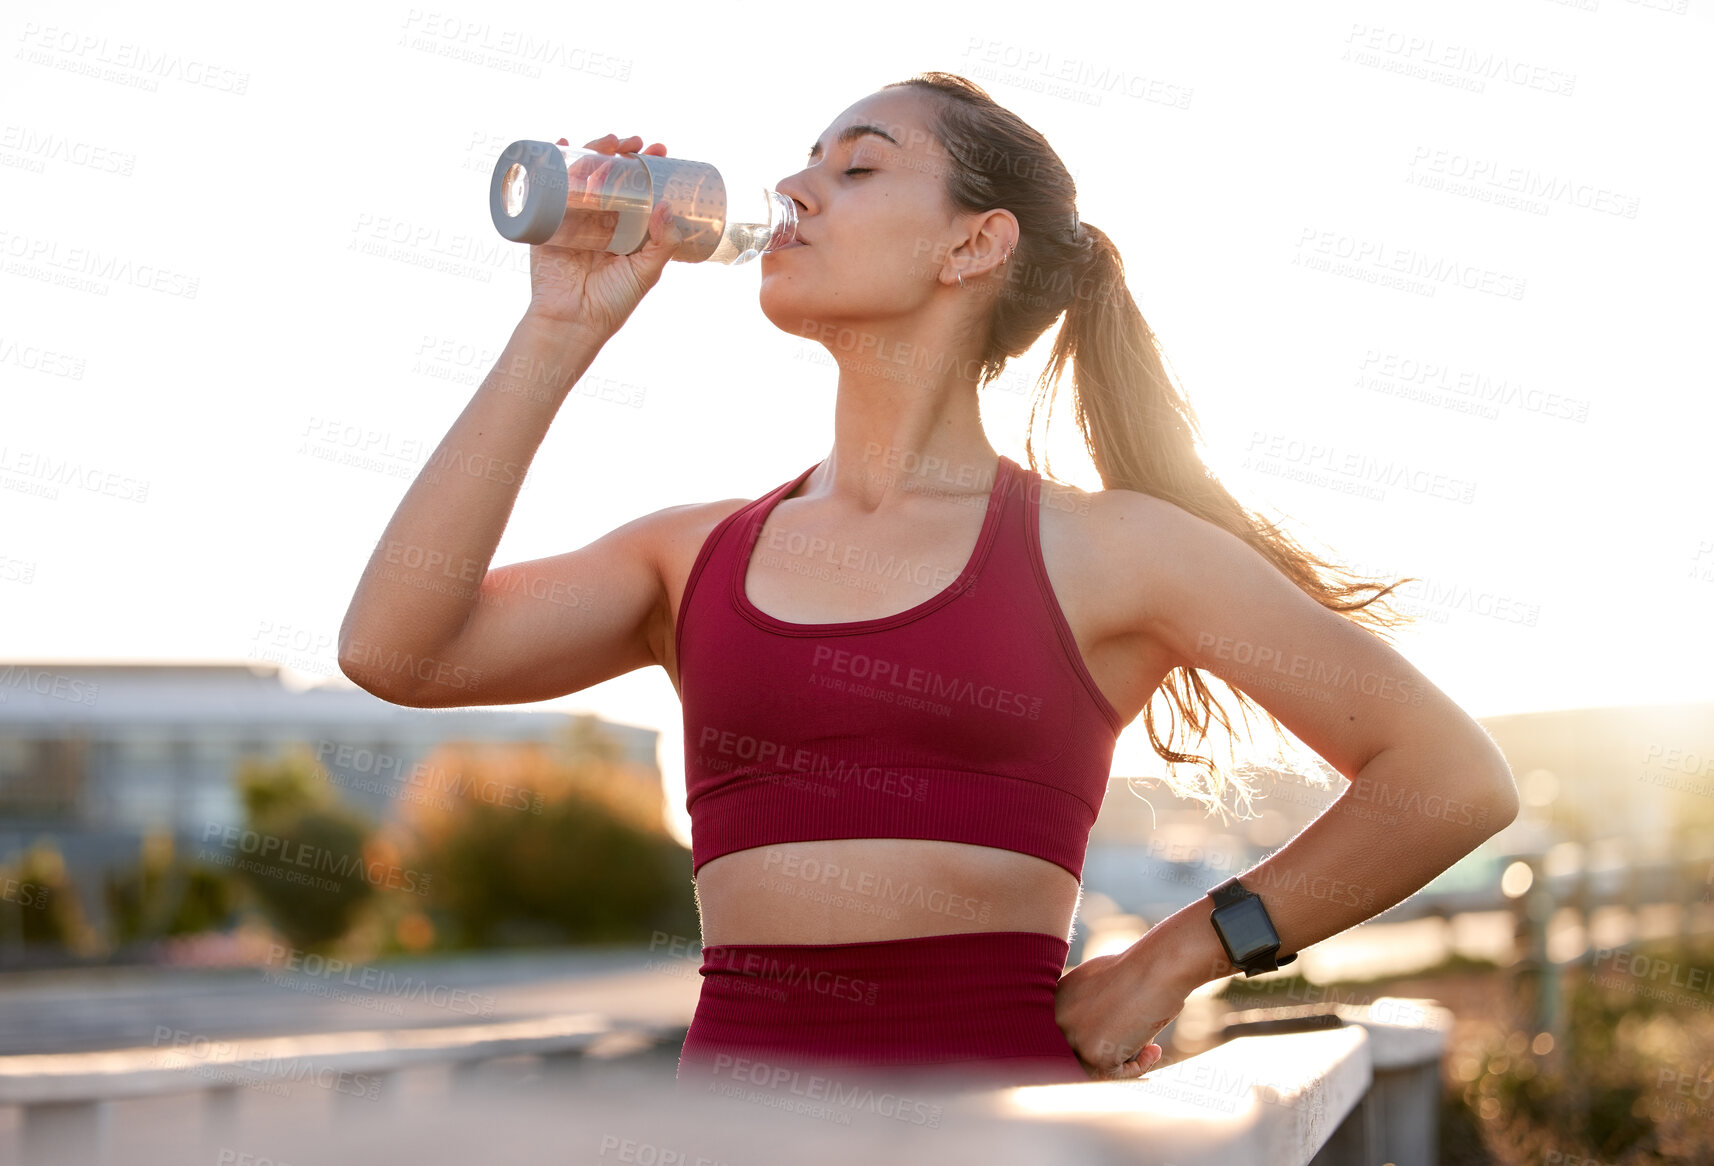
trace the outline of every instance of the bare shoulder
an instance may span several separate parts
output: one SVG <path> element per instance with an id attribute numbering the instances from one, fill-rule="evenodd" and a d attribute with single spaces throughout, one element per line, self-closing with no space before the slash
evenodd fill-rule
<path id="1" fill-rule="evenodd" d="M 1051 544 L 1061 558 L 1104 573 L 1134 567 L 1138 558 L 1161 546 L 1161 540 L 1181 537 L 1184 520 L 1198 521 L 1174 504 L 1151 495 L 1124 489 L 1105 489 L 1093 492 L 1045 478 L 1041 478 L 1040 525 L 1044 550 Z"/>
<path id="2" fill-rule="evenodd" d="M 663 578 L 670 579 L 678 567 L 687 575 L 701 548 L 716 526 L 738 510 L 755 500 L 744 498 L 729 498 L 721 500 L 683 504 L 665 508 L 645 517 L 649 523 L 648 536 Z"/>
<path id="3" fill-rule="evenodd" d="M 1091 492 L 1044 479 L 1042 505 L 1044 536 L 1050 524 L 1060 529 L 1095 564 L 1108 569 L 1134 571 L 1144 568 L 1169 566 L 1173 560 L 1167 552 L 1184 549 L 1191 542 L 1225 539 L 1240 547 L 1243 541 L 1165 499 L 1129 489 L 1107 489 Z"/>
<path id="4" fill-rule="evenodd" d="M 701 550 L 716 527 L 729 516 L 755 500 L 746 498 L 728 498 L 723 500 L 684 504 L 665 508 L 645 517 L 647 545 L 662 586 L 660 600 L 650 625 L 650 646 L 655 658 L 676 681 L 676 661 L 670 659 L 678 613 L 687 581 Z"/>
<path id="5" fill-rule="evenodd" d="M 1247 551 L 1241 541 L 1169 501 L 1128 488 L 1091 491 L 1043 478 L 1040 511 L 1042 551 L 1063 606 L 1077 608 L 1075 622 L 1087 628 L 1092 641 L 1148 633 L 1149 613 L 1167 602 L 1174 585 L 1168 575 L 1207 568 L 1206 547 L 1197 547 L 1198 539 L 1222 538 Z M 1186 663 L 1174 654 L 1173 664 Z"/>
<path id="6" fill-rule="evenodd" d="M 1126 489 L 1089 491 L 1044 477 L 1040 478 L 1039 527 L 1043 557 L 1058 596 L 1076 626 L 1087 627 L 1093 640 L 1129 632 L 1127 588 L 1113 586 L 1115 581 L 1134 582 L 1145 547 L 1158 545 L 1163 509 L 1177 509 L 1159 499 Z"/>

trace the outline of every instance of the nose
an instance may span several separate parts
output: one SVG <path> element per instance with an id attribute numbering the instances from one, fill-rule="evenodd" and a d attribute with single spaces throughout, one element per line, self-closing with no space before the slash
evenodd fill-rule
<path id="1" fill-rule="evenodd" d="M 793 200 L 801 214 L 809 212 L 814 199 L 810 186 L 804 177 L 806 171 L 800 170 L 782 179 L 776 184 L 775 189 Z"/>

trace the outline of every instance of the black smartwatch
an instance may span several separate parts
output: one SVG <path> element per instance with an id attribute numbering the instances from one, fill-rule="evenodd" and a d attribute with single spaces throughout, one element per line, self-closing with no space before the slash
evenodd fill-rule
<path id="1" fill-rule="evenodd" d="M 1231 963 L 1243 970 L 1247 978 L 1262 972 L 1272 971 L 1295 960 L 1296 952 L 1279 958 L 1277 954 L 1281 943 L 1260 898 L 1244 887 L 1235 876 L 1208 893 L 1214 904 L 1210 920 Z"/>

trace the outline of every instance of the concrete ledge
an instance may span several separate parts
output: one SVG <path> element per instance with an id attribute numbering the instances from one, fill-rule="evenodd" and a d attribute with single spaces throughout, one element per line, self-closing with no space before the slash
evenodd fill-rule
<path id="1" fill-rule="evenodd" d="M 0 1104 L 23 1105 L 93 1101 L 197 1090 L 273 1080 L 290 1080 L 322 1071 L 380 1074 L 428 1062 L 475 1061 L 505 1056 L 583 1052 L 601 1040 L 632 1035 L 655 1039 L 679 1030 L 642 1033 L 618 1032 L 596 1013 L 578 1013 L 529 1020 L 410 1029 L 372 1030 L 254 1039 L 211 1040 L 95 1052 L 0 1056 Z"/>
<path id="2" fill-rule="evenodd" d="M 1307 1164 L 1366 1093 L 1370 1083 L 1369 1036 L 1362 1028 L 1345 1027 L 1320 1031 L 1235 1039 L 1195 1057 L 1152 1071 L 1140 1081 L 1026 1087 L 999 1092 L 990 1102 L 994 1116 L 1075 1125 L 1096 1135 L 1102 1153 L 1088 1161 L 1132 1164 L 1161 1158 L 1181 1166 L 1227 1166 L 1235 1162 L 1267 1162 L 1275 1166 Z"/>
<path id="3" fill-rule="evenodd" d="M 1434 1000 L 1421 998 L 1379 997 L 1369 1004 L 1310 1004 L 1233 1011 L 1227 1014 L 1225 1029 L 1231 1035 L 1249 1035 L 1253 1031 L 1279 1025 L 1279 1031 L 1299 1031 L 1356 1024 L 1368 1030 L 1372 1038 L 1371 1059 L 1376 1072 L 1439 1062 L 1452 1026 L 1453 1014 Z"/>
<path id="4" fill-rule="evenodd" d="M 1370 1033 L 1372 1062 L 1376 1072 L 1440 1063 L 1453 1023 L 1453 1012 L 1431 999 L 1391 997 L 1380 997 L 1368 1005 L 1339 1005 L 1340 1015 L 1349 1023 L 1362 1024 Z"/>

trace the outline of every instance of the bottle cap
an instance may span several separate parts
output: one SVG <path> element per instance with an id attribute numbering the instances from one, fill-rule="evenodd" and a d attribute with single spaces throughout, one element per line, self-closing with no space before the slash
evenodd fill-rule
<path id="1" fill-rule="evenodd" d="M 569 187 L 565 158 L 557 144 L 520 139 L 503 150 L 496 163 L 490 186 L 490 213 L 495 226 L 502 236 L 512 241 L 533 244 L 545 243 L 560 227 L 566 211 Z M 517 214 L 508 213 L 508 194 Z"/>

